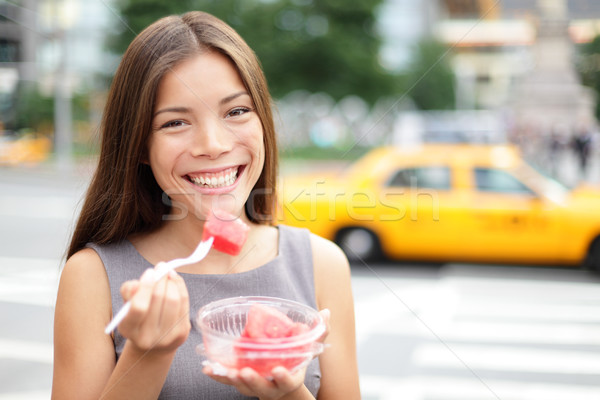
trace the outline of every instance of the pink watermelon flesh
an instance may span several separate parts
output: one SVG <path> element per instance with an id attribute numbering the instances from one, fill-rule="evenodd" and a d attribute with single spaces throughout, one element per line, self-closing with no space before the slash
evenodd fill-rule
<path id="1" fill-rule="evenodd" d="M 246 325 L 240 337 L 235 345 L 237 356 L 236 368 L 250 367 L 263 376 L 269 376 L 273 367 L 282 366 L 290 370 L 304 361 L 304 356 L 299 357 L 294 354 L 307 352 L 310 348 L 310 344 L 297 345 L 284 350 L 272 350 L 273 355 L 257 357 L 253 356 L 256 352 L 267 353 L 271 352 L 267 343 L 263 349 L 255 347 L 261 339 L 288 338 L 310 331 L 309 325 L 299 322 L 294 322 L 284 314 L 274 308 L 263 305 L 253 305 L 248 312 Z M 244 343 L 252 343 L 254 346 L 245 346 Z"/>
<path id="2" fill-rule="evenodd" d="M 290 336 L 296 336 L 307 332 L 311 329 L 306 324 L 298 322 L 296 322 L 292 327 L 290 334 Z"/>
<path id="3" fill-rule="evenodd" d="M 271 307 L 259 304 L 255 304 L 250 309 L 248 313 L 247 320 L 242 336 L 248 338 L 277 338 L 288 337 L 294 325 L 294 322 L 281 312 Z"/>
<path id="4" fill-rule="evenodd" d="M 217 250 L 232 255 L 238 255 L 240 252 L 247 238 L 249 227 L 238 218 L 222 210 L 215 210 L 207 220 L 204 225 L 202 240 L 206 240 L 212 236 L 214 238 L 213 247 Z"/>

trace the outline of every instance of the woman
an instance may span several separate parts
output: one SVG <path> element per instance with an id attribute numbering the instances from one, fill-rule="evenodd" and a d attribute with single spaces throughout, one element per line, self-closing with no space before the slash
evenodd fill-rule
<path id="1" fill-rule="evenodd" d="M 349 268 L 343 253 L 333 244 L 302 230 L 273 225 L 277 155 L 270 100 L 265 79 L 253 52 L 232 28 L 211 15 L 192 11 L 180 17 L 173 16 L 160 19 L 136 37 L 124 55 L 113 81 L 103 117 L 101 155 L 73 236 L 59 286 L 55 318 L 55 350 L 53 398 L 94 399 L 245 399 L 249 396 L 264 399 L 359 399 L 352 299 Z M 209 367 L 202 368 L 193 348 L 202 341 L 189 320 L 201 306 L 213 300 L 240 295 L 263 295 L 289 298 L 332 313 L 326 342 L 332 345 L 304 369 L 293 374 L 282 367 L 273 368 L 273 380 L 264 379 L 248 367 L 217 376 Z M 217 207 L 237 216 L 250 226 L 248 238 L 238 257 L 211 250 L 203 261 L 181 268 L 155 283 L 153 266 L 161 261 L 188 256 L 201 239 L 204 221 Z M 102 331 L 117 310 L 130 299 L 132 308 L 111 337 Z"/>

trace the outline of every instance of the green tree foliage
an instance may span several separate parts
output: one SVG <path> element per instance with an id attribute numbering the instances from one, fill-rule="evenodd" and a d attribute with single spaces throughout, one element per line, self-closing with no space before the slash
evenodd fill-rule
<path id="1" fill-rule="evenodd" d="M 45 126 L 51 126 L 54 122 L 54 98 L 50 95 L 42 94 L 35 85 L 21 84 L 18 88 L 15 97 L 14 113 L 15 117 L 8 125 L 9 128 L 16 131 L 29 129 L 36 131 Z M 90 107 L 87 93 L 76 93 L 71 100 L 73 116 L 74 121 L 84 121 L 88 120 Z"/>
<path id="2" fill-rule="evenodd" d="M 399 76 L 383 69 L 378 62 L 380 39 L 375 31 L 375 10 L 382 0 L 184 0 L 121 0 L 117 2 L 122 16 L 122 31 L 112 39 L 111 48 L 120 54 L 136 34 L 156 19 L 169 14 L 180 14 L 190 10 L 200 10 L 208 12 L 224 20 L 240 33 L 257 54 L 263 66 L 273 96 L 279 98 L 294 90 L 300 89 L 312 92 L 326 92 L 336 100 L 354 93 L 372 105 L 381 97 L 399 95 L 402 91 Z"/>
<path id="3" fill-rule="evenodd" d="M 591 88 L 594 92 L 598 100 L 600 100 L 600 35 L 594 38 L 591 42 L 580 47 L 580 55 L 578 64 L 578 68 L 583 84 Z M 600 101 L 596 100 L 595 115 L 597 119 L 600 119 Z"/>
<path id="4" fill-rule="evenodd" d="M 16 130 L 27 129 L 37 130 L 42 125 L 46 124 L 51 125 L 54 119 L 53 110 L 53 101 L 52 97 L 42 95 L 35 86 L 23 84 L 18 87 L 15 105 L 15 118 L 10 125 L 12 129 Z"/>
<path id="5" fill-rule="evenodd" d="M 425 39 L 418 44 L 405 84 L 408 96 L 412 98 L 415 104 L 419 109 L 426 110 L 435 110 L 452 109 L 455 107 L 454 74 L 448 62 L 451 54 L 445 46 L 435 40 L 429 39 Z"/>

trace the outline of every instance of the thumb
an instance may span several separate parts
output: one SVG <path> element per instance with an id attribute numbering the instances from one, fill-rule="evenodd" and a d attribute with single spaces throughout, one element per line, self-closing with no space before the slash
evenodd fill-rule
<path id="1" fill-rule="evenodd" d="M 324 342 L 330 331 L 330 316 L 331 314 L 329 309 L 326 308 L 321 310 L 320 309 L 319 313 L 323 320 L 325 325 L 325 331 L 322 336 L 317 341 Z"/>
<path id="2" fill-rule="evenodd" d="M 129 301 L 135 294 L 137 291 L 139 287 L 139 281 L 137 280 L 132 280 L 124 282 L 121 286 L 120 291 L 120 292 L 125 302 Z"/>

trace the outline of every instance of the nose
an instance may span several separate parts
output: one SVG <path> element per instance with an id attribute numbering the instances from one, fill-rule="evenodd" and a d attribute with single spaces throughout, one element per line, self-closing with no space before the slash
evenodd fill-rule
<path id="1" fill-rule="evenodd" d="M 198 125 L 198 129 L 193 130 L 193 141 L 191 147 L 191 152 L 194 157 L 205 157 L 211 159 L 215 159 L 231 150 L 233 146 L 232 134 L 231 130 L 224 121 L 222 121 L 217 118 L 211 118 Z"/>

